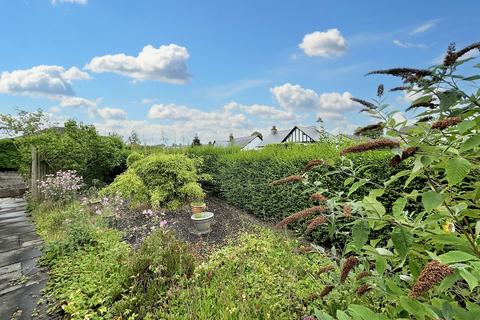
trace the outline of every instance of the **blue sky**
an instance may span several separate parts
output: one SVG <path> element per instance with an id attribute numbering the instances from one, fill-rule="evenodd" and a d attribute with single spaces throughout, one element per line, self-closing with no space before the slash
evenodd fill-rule
<path id="1" fill-rule="evenodd" d="M 398 85 L 394 80 L 382 77 L 363 77 L 370 70 L 400 66 L 427 67 L 439 60 L 450 42 L 455 41 L 461 47 L 480 40 L 480 25 L 478 21 L 479 1 L 210 1 L 41 0 L 9 0 L 0 4 L 0 27 L 2 31 L 0 57 L 0 111 L 11 114 L 16 106 L 26 110 L 41 108 L 50 114 L 52 122 L 72 118 L 87 123 L 94 123 L 102 133 L 113 132 L 128 136 L 133 129 L 148 143 L 172 142 L 189 142 L 197 132 L 202 141 L 227 139 L 229 133 L 239 136 L 256 130 L 265 131 L 274 124 L 281 129 L 295 124 L 314 125 L 318 116 L 323 117 L 327 129 L 333 132 L 350 132 L 356 127 L 370 122 L 370 118 L 358 114 L 359 107 L 348 99 L 352 96 L 367 98 L 373 96 L 379 83 L 384 83 L 386 87 Z M 389 96 L 390 103 L 404 109 L 410 98 L 398 94 Z"/>

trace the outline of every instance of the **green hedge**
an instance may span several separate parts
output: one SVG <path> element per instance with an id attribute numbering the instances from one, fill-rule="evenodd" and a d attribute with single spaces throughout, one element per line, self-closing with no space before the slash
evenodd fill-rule
<path id="1" fill-rule="evenodd" d="M 270 182 L 277 179 L 300 173 L 309 160 L 316 159 L 332 160 L 338 163 L 340 159 L 340 152 L 345 146 L 354 143 L 350 141 L 341 141 L 338 143 L 326 142 L 306 146 L 291 144 L 273 145 L 259 150 L 243 151 L 221 148 L 204 147 L 188 148 L 182 151 L 191 156 L 203 157 L 202 171 L 209 174 L 213 177 L 211 183 L 213 192 L 230 203 L 251 213 L 262 219 L 277 222 L 293 213 L 314 205 L 309 199 L 311 193 L 306 191 L 308 187 L 301 183 L 290 185 L 271 186 Z M 377 151 L 348 156 L 358 168 L 365 167 L 360 175 L 373 181 L 383 181 L 391 175 L 392 171 L 397 171 L 401 168 L 392 168 L 387 164 L 391 156 L 388 152 Z M 342 185 L 347 177 L 340 174 L 326 175 L 331 169 L 327 166 L 320 166 L 309 172 L 310 177 L 323 183 L 330 190 L 341 191 L 349 188 Z M 341 244 L 345 242 L 345 234 L 329 232 L 328 227 L 324 226 L 311 234 L 310 238 L 324 245 Z M 392 204 L 398 197 L 397 193 L 387 192 L 383 197 L 387 204 Z M 359 199 L 368 193 L 368 189 L 365 185 L 354 193 Z M 399 181 L 390 186 L 399 191 L 403 186 L 403 182 Z M 303 224 L 299 223 L 294 228 L 303 231 Z M 345 229 L 348 234 L 349 227 Z"/>
<path id="2" fill-rule="evenodd" d="M 112 182 L 116 176 L 126 170 L 126 160 L 128 153 L 122 140 L 121 137 L 113 135 L 107 136 L 100 136 L 93 125 L 86 125 L 71 120 L 64 122 L 64 128 L 60 129 L 56 128 L 52 128 L 44 130 L 36 134 L 17 139 L 21 154 L 20 171 L 26 176 L 30 175 L 31 159 L 31 146 L 35 146 L 42 159 L 46 162 L 50 173 L 56 172 L 60 170 L 76 170 L 77 174 L 83 177 L 87 185 L 101 185 Z"/>
<path id="3" fill-rule="evenodd" d="M 210 175 L 212 179 L 202 183 L 203 187 L 231 204 L 267 221 L 277 222 L 293 213 L 314 205 L 309 199 L 312 192 L 308 190 L 312 186 L 307 186 L 302 183 L 286 185 L 271 186 L 270 182 L 290 175 L 301 174 L 303 169 L 309 160 L 316 159 L 331 160 L 337 164 L 341 161 L 340 152 L 344 147 L 356 143 L 350 140 L 328 141 L 309 145 L 287 144 L 272 145 L 259 150 L 241 151 L 237 148 L 223 148 L 208 146 L 194 147 L 175 149 L 161 148 L 154 151 L 160 153 L 183 153 L 192 158 L 201 160 L 197 161 L 198 171 Z M 375 151 L 358 154 L 353 154 L 348 156 L 357 168 L 362 168 L 358 175 L 373 181 L 383 182 L 396 172 L 401 170 L 401 166 L 393 168 L 388 165 L 391 155 L 388 151 Z M 312 180 L 322 181 L 322 185 L 332 191 L 348 191 L 349 186 L 344 187 L 343 183 L 347 176 L 340 174 L 331 174 L 331 166 L 319 166 L 308 173 Z M 323 245 L 328 246 L 336 244 L 343 246 L 350 229 L 349 222 L 344 222 L 344 233 L 339 232 L 335 233 L 326 225 L 321 226 L 309 236 L 310 240 L 314 240 Z M 388 187 L 399 192 L 386 192 L 380 199 L 389 207 L 398 197 L 398 193 L 403 191 L 403 181 L 400 179 Z M 366 195 L 371 187 L 363 186 L 352 195 L 360 199 Z M 304 231 L 304 223 L 300 222 L 293 226 L 295 230 Z M 414 181 L 409 188 L 413 189 L 422 181 Z"/>
<path id="4" fill-rule="evenodd" d="M 13 139 L 7 139 L 0 139 L 0 170 L 18 170 L 20 162 L 20 153 L 16 147 Z"/>

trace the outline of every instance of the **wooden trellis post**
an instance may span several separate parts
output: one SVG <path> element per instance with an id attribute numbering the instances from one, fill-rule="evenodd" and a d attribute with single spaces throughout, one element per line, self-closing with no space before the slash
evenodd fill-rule
<path id="1" fill-rule="evenodd" d="M 31 151 L 32 160 L 31 175 L 31 194 L 34 199 L 41 199 L 42 195 L 38 187 L 38 181 L 42 181 L 47 173 L 47 166 L 45 162 L 41 160 L 41 157 L 38 152 L 34 146 L 32 146 Z"/>

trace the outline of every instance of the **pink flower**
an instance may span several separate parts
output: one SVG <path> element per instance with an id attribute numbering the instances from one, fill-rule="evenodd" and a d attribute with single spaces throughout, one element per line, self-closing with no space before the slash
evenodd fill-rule
<path id="1" fill-rule="evenodd" d="M 167 225 L 167 221 L 166 220 L 162 220 L 160 223 L 160 227 L 163 228 L 165 228 Z"/>

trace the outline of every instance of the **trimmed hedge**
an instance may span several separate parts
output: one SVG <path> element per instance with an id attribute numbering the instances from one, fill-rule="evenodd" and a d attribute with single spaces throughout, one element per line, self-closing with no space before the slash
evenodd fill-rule
<path id="1" fill-rule="evenodd" d="M 20 153 L 16 147 L 13 139 L 5 138 L 7 139 L 0 139 L 0 170 L 19 170 L 20 158 L 21 158 Z"/>
<path id="2" fill-rule="evenodd" d="M 200 157 L 204 158 L 201 171 L 212 175 L 211 186 L 211 191 L 231 204 L 265 220 L 277 222 L 293 213 L 314 205 L 309 199 L 311 192 L 307 191 L 308 187 L 301 183 L 286 185 L 271 186 L 270 182 L 277 179 L 300 173 L 309 160 L 316 159 L 332 160 L 337 163 L 340 161 L 340 152 L 345 146 L 354 143 L 350 141 L 341 141 L 337 143 L 326 142 L 309 145 L 284 144 L 268 146 L 260 150 L 243 151 L 221 148 L 204 147 L 188 148 L 181 151 L 192 157 Z M 348 156 L 358 168 L 362 167 L 362 177 L 375 181 L 383 181 L 394 172 L 401 170 L 400 166 L 394 169 L 389 166 L 390 153 L 385 151 L 378 151 L 350 155 Z M 349 186 L 344 187 L 343 183 L 346 177 L 340 174 L 331 174 L 329 166 L 319 166 L 309 172 L 309 177 L 322 182 L 331 191 L 348 191 Z M 308 237 L 326 246 L 333 244 L 343 245 L 351 226 L 346 225 L 345 233 L 333 233 L 326 225 L 319 228 Z M 394 192 L 387 192 L 381 199 L 391 205 L 399 196 Z M 369 187 L 365 186 L 358 189 L 353 195 L 360 199 L 368 193 Z M 403 183 L 401 179 L 389 187 L 403 192 Z M 297 223 L 293 228 L 303 231 L 305 226 L 301 223 Z M 414 188 L 414 182 L 410 188 Z"/>

